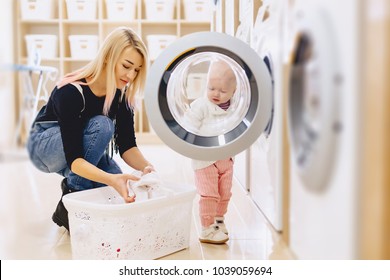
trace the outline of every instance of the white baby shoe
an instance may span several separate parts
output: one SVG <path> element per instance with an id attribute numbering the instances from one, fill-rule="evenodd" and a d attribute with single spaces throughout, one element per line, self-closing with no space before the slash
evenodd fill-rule
<path id="1" fill-rule="evenodd" d="M 218 225 L 219 229 L 224 233 L 227 235 L 229 234 L 225 224 L 224 221 L 224 217 L 215 217 L 215 224 Z"/>
<path id="2" fill-rule="evenodd" d="M 222 244 L 226 243 L 229 239 L 229 238 L 226 234 L 221 231 L 218 225 L 214 224 L 213 224 L 208 227 L 204 229 L 202 229 L 201 235 L 199 239 L 200 242 L 205 243 L 218 244 Z"/>

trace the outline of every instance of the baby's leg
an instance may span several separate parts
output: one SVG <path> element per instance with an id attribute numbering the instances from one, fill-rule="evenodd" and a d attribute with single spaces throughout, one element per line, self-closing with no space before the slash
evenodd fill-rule
<path id="1" fill-rule="evenodd" d="M 220 200 L 219 200 L 216 212 L 216 216 L 218 217 L 222 217 L 226 214 L 228 207 L 229 202 L 232 195 L 231 191 L 232 187 L 233 171 L 233 163 L 232 159 L 228 159 L 224 160 L 221 160 L 215 163 L 218 169 L 219 175 L 219 184 L 218 182 L 219 188 Z"/>
<path id="2" fill-rule="evenodd" d="M 218 191 L 218 170 L 214 164 L 202 169 L 195 170 L 195 182 L 197 189 L 199 196 L 200 194 L 199 207 L 199 211 L 201 223 L 203 228 L 209 227 L 210 225 L 214 223 L 214 219 L 216 215 L 218 202 L 220 198 Z"/>

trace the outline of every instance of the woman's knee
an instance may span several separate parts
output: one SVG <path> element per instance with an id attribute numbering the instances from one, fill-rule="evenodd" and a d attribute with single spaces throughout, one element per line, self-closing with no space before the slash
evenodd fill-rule
<path id="1" fill-rule="evenodd" d="M 109 118 L 105 116 L 101 115 L 94 117 L 90 119 L 86 127 L 86 132 L 85 130 L 86 135 L 97 134 L 100 141 L 108 142 L 112 137 L 114 133 L 115 128 L 112 120 Z"/>

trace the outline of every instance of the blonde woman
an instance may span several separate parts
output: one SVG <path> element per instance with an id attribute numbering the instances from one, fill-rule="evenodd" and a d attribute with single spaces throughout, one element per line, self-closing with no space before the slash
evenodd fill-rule
<path id="1" fill-rule="evenodd" d="M 39 113 L 34 122 L 27 145 L 30 157 L 34 165 L 41 171 L 51 173 L 57 173 L 65 177 L 61 184 L 63 194 L 109 185 L 115 188 L 126 202 L 133 202 L 135 197 L 129 197 L 127 187 L 127 180 L 138 180 L 134 175 L 124 174 L 108 152 L 111 141 L 127 165 L 144 173 L 148 173 L 154 170 L 153 166 L 148 162 L 137 147 L 134 128 L 134 107 L 136 94 L 143 91 L 147 72 L 148 57 L 145 45 L 135 32 L 129 28 L 119 27 L 110 33 L 101 46 L 95 59 L 82 68 L 64 76 L 54 89 L 47 104 Z M 61 198 L 52 217 L 53 221 L 59 226 L 63 226 L 69 230 L 68 215 Z"/>

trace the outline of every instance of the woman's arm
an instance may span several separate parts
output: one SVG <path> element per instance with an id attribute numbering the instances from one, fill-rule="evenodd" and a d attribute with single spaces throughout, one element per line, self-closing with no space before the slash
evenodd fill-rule
<path id="1" fill-rule="evenodd" d="M 72 162 L 71 167 L 72 172 L 80 176 L 90 180 L 114 187 L 119 194 L 123 197 L 126 202 L 134 202 L 134 197 L 129 197 L 127 186 L 127 181 L 130 180 L 136 181 L 140 179 L 134 175 L 126 174 L 114 174 L 108 173 L 102 170 L 88 162 L 82 158 L 77 158 Z"/>
<path id="2" fill-rule="evenodd" d="M 141 152 L 138 148 L 136 142 L 134 126 L 134 111 L 126 105 L 124 101 L 120 103 L 120 104 L 116 118 L 116 122 L 118 135 L 116 139 L 116 144 L 118 145 L 120 154 L 125 163 L 134 169 L 140 171 L 144 174 L 154 171 L 154 169 L 151 163 L 147 161 Z"/>
<path id="3" fill-rule="evenodd" d="M 125 162 L 131 167 L 142 172 L 145 174 L 154 171 L 154 167 L 151 163 L 147 161 L 141 152 L 138 148 L 139 147 L 132 147 L 122 154 L 122 157 Z"/>

